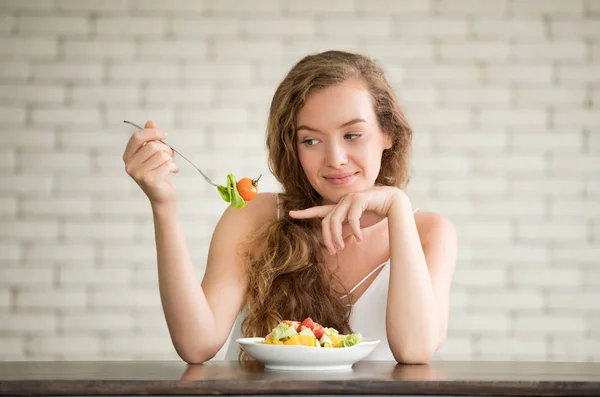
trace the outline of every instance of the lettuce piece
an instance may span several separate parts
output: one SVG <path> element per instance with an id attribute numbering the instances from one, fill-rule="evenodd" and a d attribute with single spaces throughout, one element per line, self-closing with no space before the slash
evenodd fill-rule
<path id="1" fill-rule="evenodd" d="M 338 335 L 339 333 L 336 329 L 332 328 L 324 328 L 324 330 L 325 334 L 329 336 L 334 335 Z"/>
<path id="2" fill-rule="evenodd" d="M 273 329 L 270 335 L 271 335 L 272 339 L 276 340 L 280 340 L 285 339 L 297 334 L 296 330 L 292 327 L 284 323 L 280 323 L 278 326 Z"/>
<path id="3" fill-rule="evenodd" d="M 353 346 L 357 344 L 362 340 L 362 336 L 359 332 L 355 334 L 351 334 L 346 337 L 342 342 L 342 346 L 345 347 L 349 347 Z"/>
<path id="4" fill-rule="evenodd" d="M 236 181 L 234 175 L 230 173 L 227 177 L 227 181 L 226 186 L 217 185 L 217 190 L 225 202 L 231 203 L 230 205 L 235 208 L 239 209 L 244 207 L 247 203 L 240 195 L 237 189 Z"/>

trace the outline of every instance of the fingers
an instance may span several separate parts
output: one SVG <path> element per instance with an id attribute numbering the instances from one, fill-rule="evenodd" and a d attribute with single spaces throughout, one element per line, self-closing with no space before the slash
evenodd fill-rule
<path id="1" fill-rule="evenodd" d="M 130 157 L 126 163 L 126 172 L 137 180 L 146 172 L 153 170 L 158 167 L 166 161 L 170 161 L 174 163 L 173 158 L 174 158 L 172 149 L 168 146 L 158 141 L 149 141 L 139 151 Z"/>
<path id="2" fill-rule="evenodd" d="M 145 123 L 145 128 L 137 131 L 133 133 L 126 146 L 126 148 L 123 154 L 123 159 L 125 163 L 136 153 L 148 142 L 156 140 L 161 140 L 167 138 L 167 133 L 161 130 L 157 129 L 155 124 L 152 120 Z"/>
<path id="3" fill-rule="evenodd" d="M 289 215 L 294 218 L 298 219 L 319 218 L 323 218 L 327 216 L 336 205 L 325 205 L 323 206 L 318 206 L 309 208 L 303 210 L 289 211 Z"/>

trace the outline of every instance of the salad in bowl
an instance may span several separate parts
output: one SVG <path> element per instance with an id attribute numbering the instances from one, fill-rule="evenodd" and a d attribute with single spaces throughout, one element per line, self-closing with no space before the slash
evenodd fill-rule
<path id="1" fill-rule="evenodd" d="M 315 322 L 309 317 L 301 322 L 290 320 L 283 320 L 259 343 L 278 345 L 297 345 L 320 348 L 343 348 L 353 346 L 361 342 L 363 336 L 359 333 L 354 333 L 346 335 L 340 334 L 337 329 L 324 327 L 320 324 Z"/>

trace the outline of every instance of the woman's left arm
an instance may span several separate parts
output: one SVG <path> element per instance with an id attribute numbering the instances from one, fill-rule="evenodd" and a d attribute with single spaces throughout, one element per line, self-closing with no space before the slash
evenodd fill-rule
<path id="1" fill-rule="evenodd" d="M 447 332 L 450 288 L 457 256 L 457 238 L 455 229 L 449 220 L 438 214 L 426 212 L 415 217 L 409 198 L 404 192 L 398 190 L 390 204 L 387 212 L 390 249 L 390 281 L 387 305 L 386 327 L 389 346 L 396 360 L 400 363 L 415 364 L 428 362 L 444 342 Z"/>

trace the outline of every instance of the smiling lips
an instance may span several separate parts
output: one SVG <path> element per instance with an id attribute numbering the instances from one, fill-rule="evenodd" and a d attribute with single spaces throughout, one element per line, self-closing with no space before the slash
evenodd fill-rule
<path id="1" fill-rule="evenodd" d="M 330 183 L 337 185 L 344 185 L 349 183 L 353 181 L 357 173 L 341 173 L 337 174 L 330 174 L 326 176 L 324 176 L 324 179 L 328 181 Z"/>

